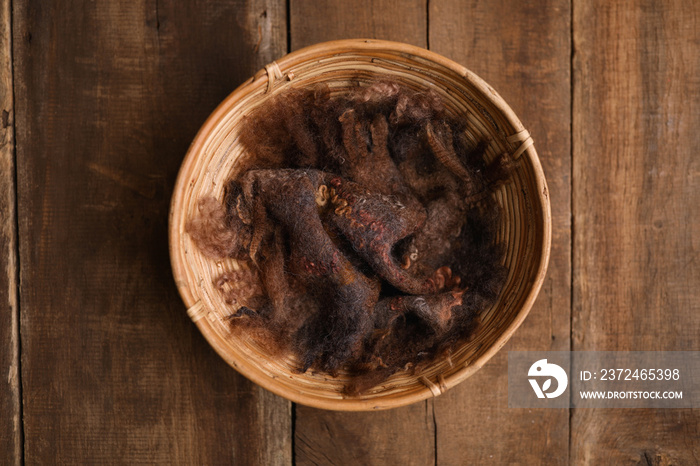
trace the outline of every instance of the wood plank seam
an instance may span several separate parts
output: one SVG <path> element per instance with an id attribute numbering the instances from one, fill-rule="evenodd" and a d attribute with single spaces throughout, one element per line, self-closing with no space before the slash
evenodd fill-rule
<path id="1" fill-rule="evenodd" d="M 569 352 L 574 350 L 573 336 L 574 300 L 574 279 L 575 261 L 574 245 L 575 231 L 575 218 L 573 210 L 574 202 L 574 190 L 573 186 L 574 180 L 574 112 L 575 108 L 574 97 L 575 92 L 574 77 L 575 65 L 574 61 L 575 51 L 574 30 L 575 24 L 575 20 L 574 16 L 575 12 L 574 5 L 575 0 L 570 0 L 569 8 L 569 48 L 570 52 L 569 63 L 569 85 L 570 89 L 569 114 L 570 118 L 569 133 L 569 158 L 571 162 L 569 169 L 569 202 L 571 219 L 569 241 L 569 264 L 570 268 L 569 295 Z M 572 426 L 573 414 L 571 409 L 569 409 L 568 416 L 568 435 L 567 452 L 566 457 L 570 463 L 572 460 L 571 456 L 572 448 Z M 573 394 L 570 390 L 569 396 L 571 405 Z M 569 368 L 569 373 L 571 373 L 571 364 Z"/>

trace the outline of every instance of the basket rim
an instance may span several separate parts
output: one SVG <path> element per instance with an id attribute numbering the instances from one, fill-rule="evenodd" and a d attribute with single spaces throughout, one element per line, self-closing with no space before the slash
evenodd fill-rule
<path id="1" fill-rule="evenodd" d="M 529 160 L 535 180 L 537 205 L 535 210 L 542 220 L 536 226 L 541 254 L 536 255 L 536 272 L 521 306 L 510 323 L 487 349 L 469 364 L 442 379 L 439 394 L 451 389 L 475 373 L 502 348 L 528 315 L 538 295 L 545 278 L 551 251 L 551 209 L 546 181 L 543 170 L 534 146 L 530 145 L 520 156 Z M 239 86 L 220 103 L 203 124 L 190 145 L 179 169 L 170 204 L 168 233 L 170 260 L 174 279 L 181 297 L 188 309 L 192 308 L 199 300 L 190 287 L 184 267 L 181 261 L 180 226 L 183 213 L 183 196 L 188 183 L 189 169 L 210 133 L 226 116 L 230 108 L 239 98 L 268 85 L 270 78 L 268 71 L 264 68 Z M 411 58 L 415 57 L 437 64 L 458 74 L 479 90 L 513 127 L 517 131 L 524 131 L 523 125 L 505 100 L 486 82 L 464 66 L 436 53 L 420 47 L 399 42 L 370 39 L 345 39 L 318 43 L 292 52 L 273 62 L 283 74 L 293 68 L 296 63 L 307 61 L 311 57 L 351 52 L 391 51 L 406 54 Z M 228 353 L 213 338 L 214 329 L 207 319 L 193 319 L 207 341 L 226 362 L 247 378 L 264 388 L 291 401 L 316 408 L 344 411 L 359 411 L 387 409 L 408 405 L 437 395 L 431 387 L 425 386 L 405 394 L 400 394 L 385 398 L 371 398 L 353 397 L 337 399 L 317 397 L 292 390 L 250 366 L 244 361 L 233 361 Z"/>

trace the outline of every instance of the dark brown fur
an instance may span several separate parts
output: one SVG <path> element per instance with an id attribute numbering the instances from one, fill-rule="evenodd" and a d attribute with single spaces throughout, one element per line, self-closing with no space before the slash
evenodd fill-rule
<path id="1" fill-rule="evenodd" d="M 503 250 L 493 241 L 499 216 L 497 204 L 488 196 L 496 183 L 507 179 L 511 167 L 504 156 L 487 165 L 482 157 L 488 141 L 472 148 L 465 138 L 463 123 L 446 116 L 438 94 L 416 92 L 391 81 L 380 81 L 370 86 L 354 88 L 341 97 L 332 98 L 327 86 L 287 91 L 251 115 L 241 130 L 241 139 L 255 167 L 228 184 L 224 207 L 210 199 L 202 201 L 200 214 L 189 223 L 188 231 L 205 254 L 218 258 L 227 256 L 249 261 L 254 273 L 222 276 L 217 283 L 226 302 L 232 306 L 232 325 L 250 331 L 273 349 L 294 351 L 303 363 L 299 370 L 318 369 L 334 375 L 342 366 L 355 375 L 345 389 L 348 394 L 362 393 L 399 370 L 415 370 L 450 351 L 455 345 L 471 337 L 478 325 L 480 312 L 496 300 L 507 273 L 501 265 Z"/>

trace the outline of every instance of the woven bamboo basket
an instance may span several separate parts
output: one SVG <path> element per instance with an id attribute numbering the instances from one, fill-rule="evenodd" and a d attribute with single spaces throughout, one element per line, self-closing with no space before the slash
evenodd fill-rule
<path id="1" fill-rule="evenodd" d="M 344 40 L 318 44 L 290 54 L 268 65 L 227 97 L 205 122 L 189 149 L 178 176 L 171 204 L 169 235 L 171 260 L 176 283 L 189 315 L 212 346 L 232 367 L 257 384 L 292 401 L 319 408 L 353 411 L 394 408 L 439 395 L 472 375 L 502 347 L 526 317 L 543 282 L 549 257 L 551 228 L 550 207 L 545 179 L 530 135 L 507 104 L 488 84 L 464 67 L 432 52 L 406 44 L 372 40 Z M 487 138 L 491 139 L 486 158 L 508 152 L 517 163 L 511 180 L 493 193 L 503 210 L 497 239 L 506 245 L 505 263 L 510 273 L 498 301 L 482 314 L 483 325 L 473 339 L 456 349 L 449 359 L 438 360 L 418 374 L 397 373 L 361 397 L 347 397 L 342 394 L 345 379 L 342 373 L 336 379 L 324 373 L 298 373 L 299 365 L 293 355 L 273 357 L 253 339 L 240 334 L 232 335 L 225 319 L 232 311 L 223 301 L 214 284 L 215 278 L 225 271 L 235 271 L 246 265 L 230 260 L 216 261 L 202 255 L 185 230 L 186 222 L 196 214 L 199 199 L 210 195 L 222 200 L 226 180 L 244 171 L 249 164 L 238 140 L 239 123 L 244 116 L 286 88 L 308 86 L 322 81 L 339 93 L 354 83 L 369 82 L 379 77 L 390 77 L 416 89 L 434 89 L 442 96 L 449 113 L 468 120 L 468 136 L 475 141 Z"/>

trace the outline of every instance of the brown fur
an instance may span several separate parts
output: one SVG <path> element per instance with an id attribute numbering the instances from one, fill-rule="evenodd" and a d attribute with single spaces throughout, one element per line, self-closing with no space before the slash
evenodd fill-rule
<path id="1" fill-rule="evenodd" d="M 255 167 L 229 183 L 223 208 L 210 198 L 202 201 L 199 215 L 189 223 L 188 231 L 205 254 L 218 258 L 228 256 L 250 261 L 255 274 L 221 277 L 218 284 L 224 300 L 232 306 L 231 324 L 252 334 L 275 351 L 294 351 L 303 363 L 299 370 L 322 370 L 334 375 L 342 366 L 355 375 L 345 389 L 349 395 L 365 392 L 399 370 L 418 370 L 474 334 L 481 311 L 496 300 L 506 275 L 501 264 L 503 249 L 493 241 L 499 216 L 497 204 L 487 195 L 496 184 L 507 179 L 511 167 L 504 156 L 487 165 L 482 157 L 488 141 L 472 148 L 465 137 L 463 123 L 447 117 L 437 93 L 412 91 L 393 81 L 381 81 L 367 87 L 356 87 L 341 97 L 332 98 L 327 86 L 287 91 L 248 117 L 240 137 Z M 473 207 L 474 200 L 481 200 L 482 208 Z"/>

